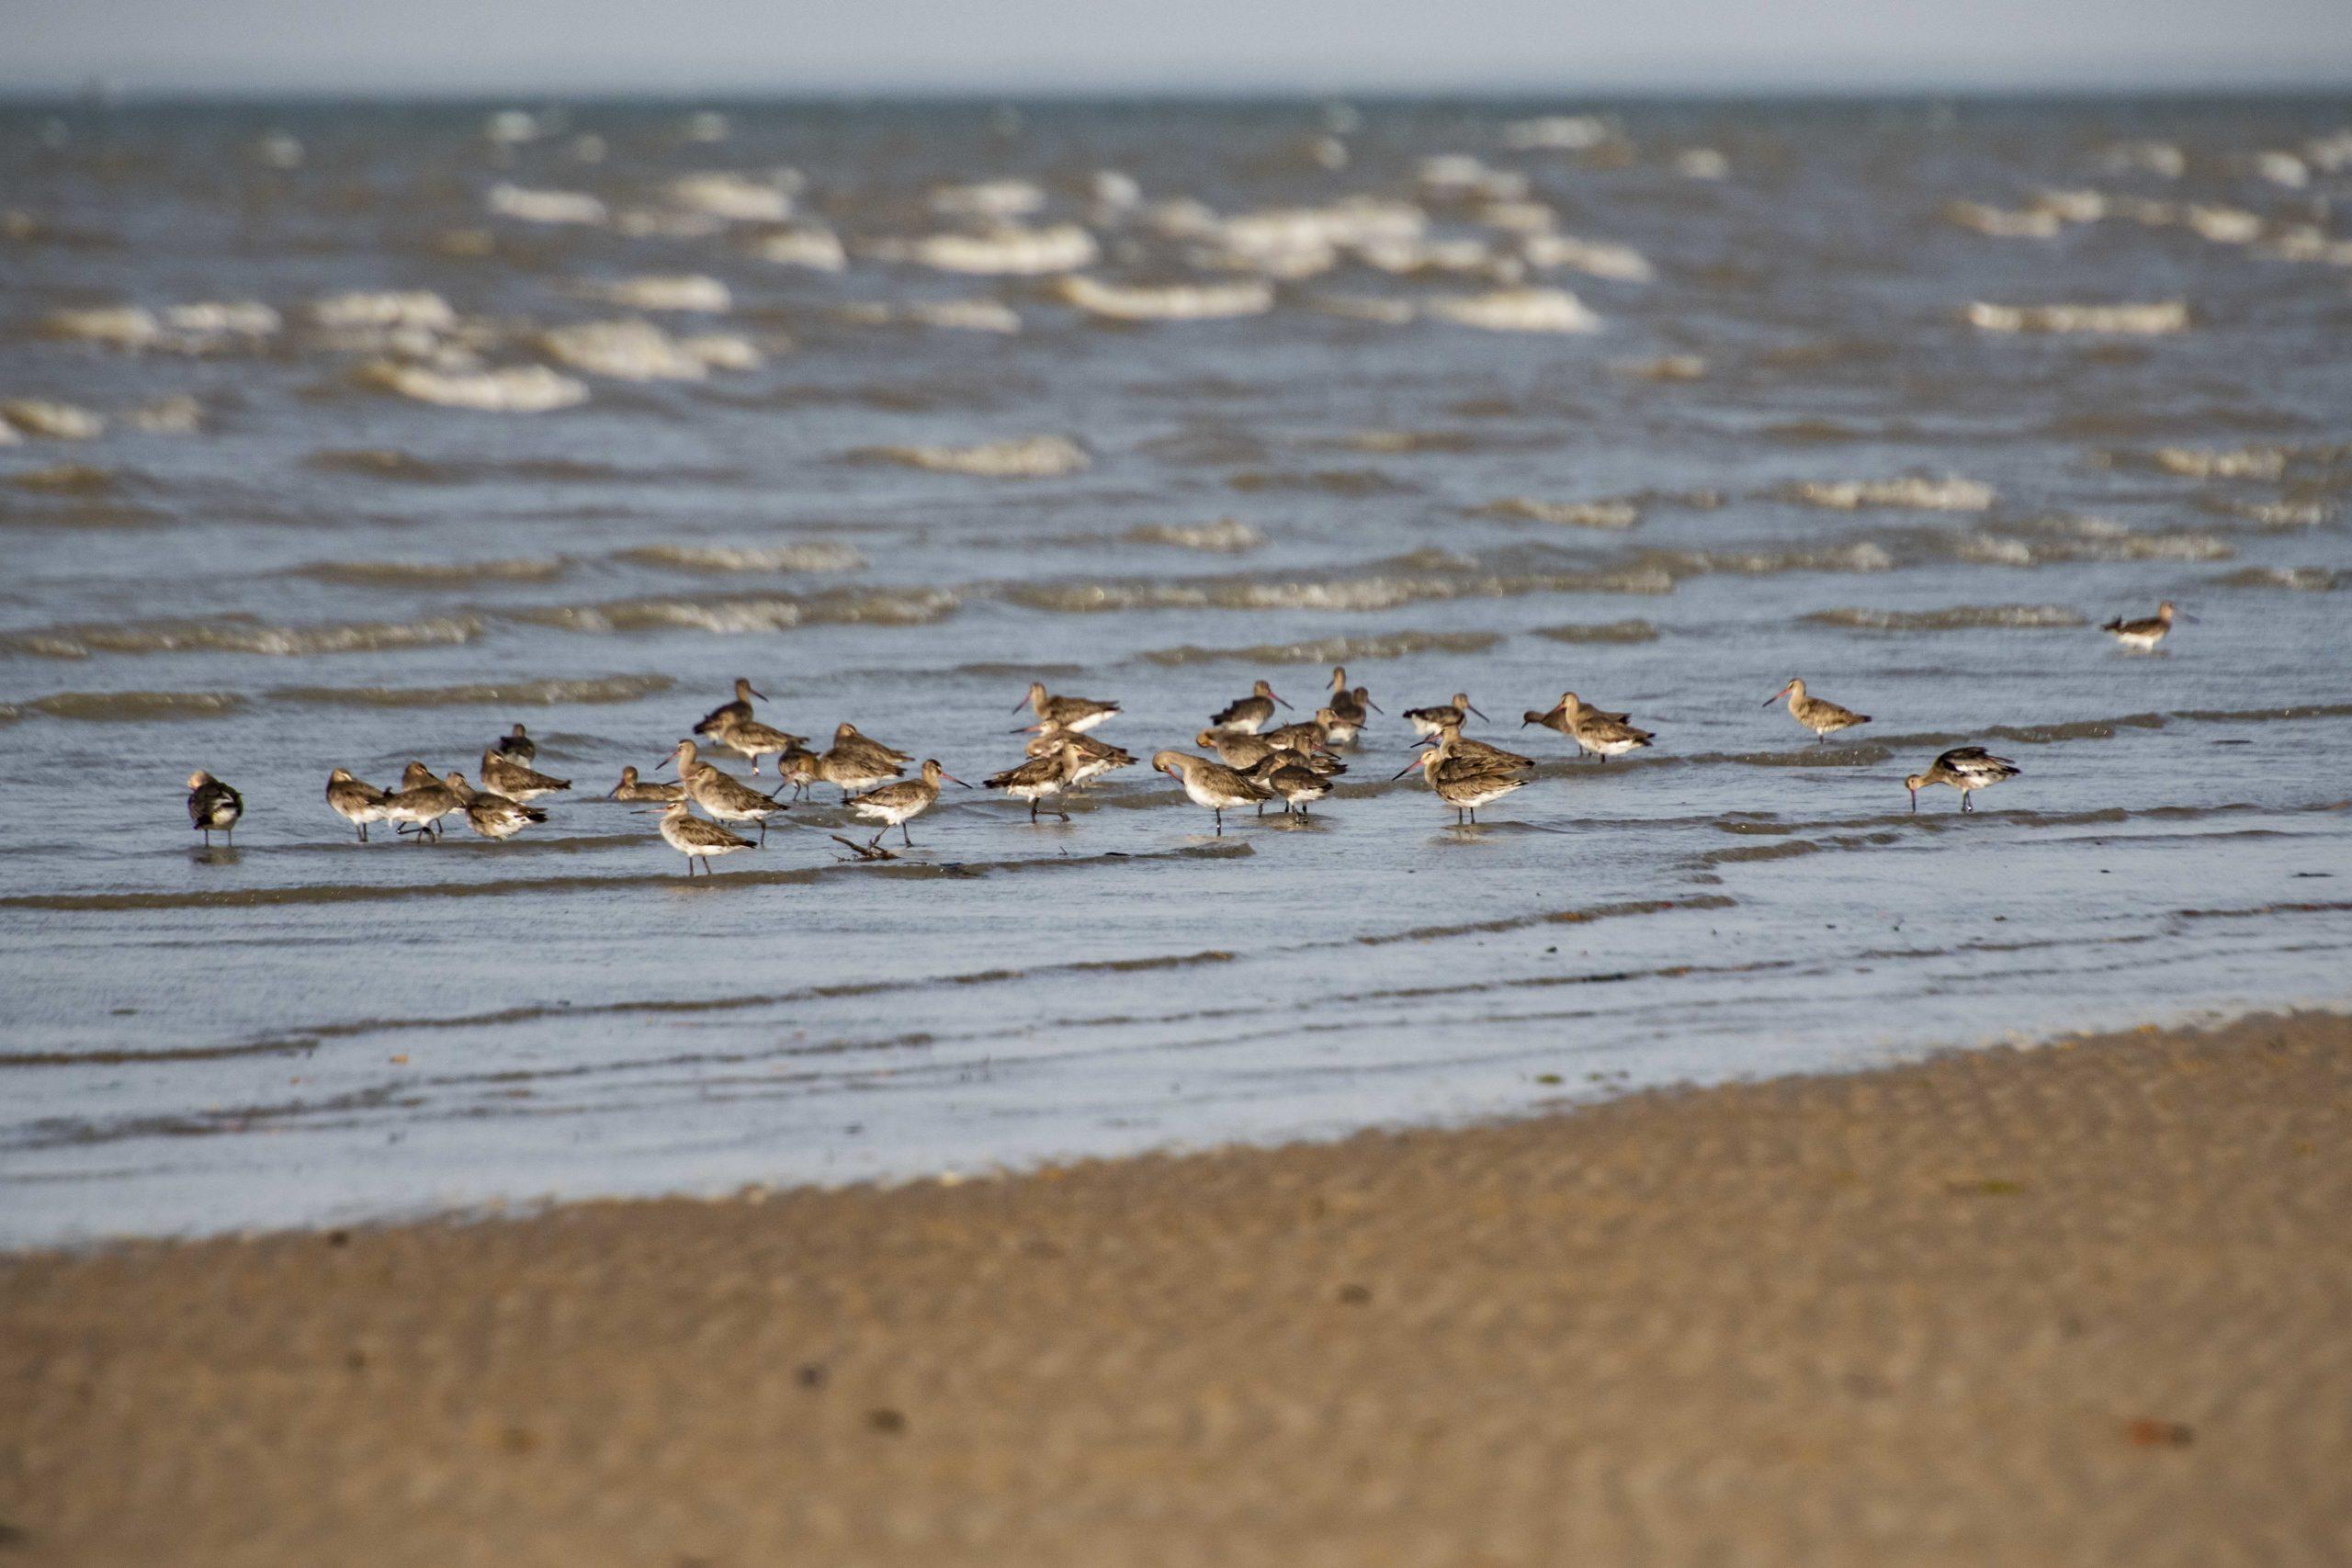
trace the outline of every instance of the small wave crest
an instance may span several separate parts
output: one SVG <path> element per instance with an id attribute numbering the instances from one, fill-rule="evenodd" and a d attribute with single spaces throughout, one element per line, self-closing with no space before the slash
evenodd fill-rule
<path id="1" fill-rule="evenodd" d="M 1251 525 L 1230 517 L 1207 523 L 1189 525 L 1159 524 L 1140 525 L 1118 536 L 1125 542 L 1170 547 L 1211 553 L 1242 554 L 1261 547 L 1266 536 Z"/>
<path id="2" fill-rule="evenodd" d="M 1566 624 L 1532 628 L 1533 635 L 1554 641 L 1574 645 L 1595 644 L 1632 644 L 1657 640 L 1659 634 L 1657 627 L 1646 620 L 1632 618 L 1606 623 Z"/>
<path id="3" fill-rule="evenodd" d="M 851 454 L 853 459 L 989 478 L 1023 479 L 1061 477 L 1091 467 L 1091 457 L 1075 442 L 1060 435 L 1040 435 L 960 446 L 889 446 L 862 448 Z"/>
<path id="4" fill-rule="evenodd" d="M 348 560 L 314 562 L 292 570 L 292 575 L 344 585 L 396 589 L 460 588 L 486 581 L 546 581 L 561 577 L 571 566 L 562 558 L 510 558 L 459 562 Z"/>
<path id="5" fill-rule="evenodd" d="M 2278 589 L 2316 592 L 2334 592 L 2346 581 L 2346 573 L 2320 567 L 2286 568 L 2275 567 L 2249 567 L 2215 579 L 2217 585 L 2234 588 Z"/>
<path id="6" fill-rule="evenodd" d="M 224 717 L 244 707 L 244 698 L 231 693 L 177 693 L 130 691 L 109 693 L 66 692 L 38 698 L 21 705 L 26 709 L 63 720 L 91 722 L 139 722 Z"/>
<path id="7" fill-rule="evenodd" d="M 1329 664 L 1365 662 L 1400 658 L 1426 652 L 1474 654 L 1487 651 L 1501 640 L 1499 633 L 1406 631 L 1390 634 L 1335 637 L 1311 640 L 1228 648 L 1216 648 L 1189 645 L 1144 652 L 1140 657 L 1148 663 L 1170 668 L 1227 662 L 1256 664 Z"/>
<path id="8" fill-rule="evenodd" d="M 100 653 L 140 655 L 198 652 L 225 652 L 291 657 L 469 643 L 480 635 L 482 623 L 470 616 L 433 617 L 411 622 L 327 623 L 295 626 L 275 625 L 247 616 L 228 616 L 208 620 L 160 620 L 60 626 L 0 637 L 0 647 L 47 658 L 83 660 Z"/>
<path id="9" fill-rule="evenodd" d="M 1997 497 L 1990 485 L 1949 476 L 1939 479 L 1907 476 L 1882 480 L 1807 481 L 1795 484 L 1785 492 L 1788 498 L 1814 507 L 1849 511 L 1878 508 L 1905 510 L 1978 512 L 1991 508 Z"/>
<path id="10" fill-rule="evenodd" d="M 659 674 L 634 674 L 586 679 L 555 679 L 482 682 L 431 687 L 337 686 L 306 685 L 274 688 L 269 694 L 272 701 L 289 705 L 401 708 L 480 705 L 507 706 L 627 703 L 670 690 L 674 683 L 671 677 Z"/>
<path id="11" fill-rule="evenodd" d="M 613 558 L 665 569 L 703 573 L 833 572 L 861 570 L 869 562 L 854 547 L 832 542 L 814 541 L 786 546 L 765 547 L 662 544 L 628 548 L 617 552 Z"/>
<path id="12" fill-rule="evenodd" d="M 941 589 L 914 588 L 897 590 L 842 590 L 804 596 L 775 596 L 702 600 L 639 599 L 584 605 L 539 607 L 508 612 L 517 620 L 580 633 L 607 634 L 671 629 L 694 629 L 725 635 L 740 635 L 788 629 L 801 626 L 861 624 L 904 626 L 930 624 L 954 614 L 961 603 L 956 593 Z"/>
<path id="13" fill-rule="evenodd" d="M 1630 529 L 1640 520 L 1639 507 L 1631 501 L 1617 499 L 1585 502 L 1555 502 L 1524 497 L 1508 497 L 1474 509 L 1472 515 L 1604 530 Z"/>
<path id="14" fill-rule="evenodd" d="M 1904 611 L 1843 607 L 1814 612 L 1800 617 L 1804 623 L 1847 629 L 1886 632 L 1990 628 L 2019 629 L 2079 627 L 2088 624 L 2086 617 L 2070 608 L 2046 604 L 2002 604 L 1998 605 L 1961 605 L 1929 610 Z"/>
<path id="15" fill-rule="evenodd" d="M 1272 284 L 1259 278 L 1218 284 L 1122 285 L 1081 276 L 1063 279 L 1057 291 L 1063 302 L 1095 317 L 1124 321 L 1206 320 L 1256 315 L 1270 310 L 1274 299 Z"/>
<path id="16" fill-rule="evenodd" d="M 2187 300 L 2113 303 L 2066 303 L 2038 306 L 2010 306 L 1980 301 L 1971 303 L 1962 313 L 1967 323 L 1983 332 L 2003 333 L 2075 333 L 2109 335 L 2164 335 L 2188 331 L 2192 323 Z"/>

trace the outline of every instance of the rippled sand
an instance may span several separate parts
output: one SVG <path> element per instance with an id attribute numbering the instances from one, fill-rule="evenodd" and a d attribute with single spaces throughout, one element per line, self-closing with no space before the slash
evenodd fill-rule
<path id="1" fill-rule="evenodd" d="M 2352 1284 L 2341 1224 L 2352 1194 L 2352 1021 L 2311 1014 L 2179 1036 L 2150 1031 L 1838 1077 L 1655 1095 L 1468 1131 L 1366 1134 L 1335 1145 L 1064 1167 L 1023 1179 L 564 1208 L 535 1217 L 1 1258 L 0 1523 L 28 1562 L 690 1563 L 694 1562 L 1389 1564 L 1581 1561 L 1827 1564 L 2338 1564 L 2352 1547 L 2341 1480 L 2352 1464 Z"/>

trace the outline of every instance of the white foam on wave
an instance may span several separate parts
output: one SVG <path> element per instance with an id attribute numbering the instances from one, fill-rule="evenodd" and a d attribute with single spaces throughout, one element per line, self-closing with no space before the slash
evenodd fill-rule
<path id="1" fill-rule="evenodd" d="M 845 268 L 848 255 L 839 235 L 828 229 L 808 228 L 764 235 L 753 243 L 752 252 L 761 259 L 780 265 L 797 266 L 819 271 L 838 272 Z"/>
<path id="2" fill-rule="evenodd" d="M 1730 173 L 1729 158 L 1718 150 L 1702 147 L 1684 150 L 1674 156 L 1673 164 L 1677 173 L 1686 178 L 1710 181 L 1726 179 Z"/>
<path id="3" fill-rule="evenodd" d="M 1443 296 L 1431 299 L 1425 304 L 1428 314 L 1456 324 L 1491 332 L 1585 333 L 1601 331 L 1602 321 L 1573 294 L 1561 289 L 1516 287 L 1474 295 Z"/>
<path id="4" fill-rule="evenodd" d="M 0 401 L 0 425 L 8 426 L 17 434 L 55 439 L 91 440 L 104 434 L 107 423 L 103 415 L 76 405 L 49 400 L 19 399 Z"/>
<path id="5" fill-rule="evenodd" d="M 1480 274 L 1497 270 L 1509 265 L 1509 258 L 1498 258 L 1487 241 L 1471 236 L 1435 240 L 1424 239 L 1366 240 L 1353 248 L 1359 259 L 1376 269 L 1397 275 L 1433 273 Z"/>
<path id="6" fill-rule="evenodd" d="M 1200 202 L 1186 200 L 1163 203 L 1153 209 L 1152 221 L 1160 233 L 1194 243 L 1196 260 L 1227 270 L 1253 271 L 1273 278 L 1313 276 L 1335 265 L 1341 249 L 1409 242 L 1419 238 L 1428 226 L 1428 215 L 1413 203 L 1357 196 L 1317 207 L 1260 209 L 1222 217 Z"/>
<path id="7" fill-rule="evenodd" d="M 800 177 L 793 171 L 781 171 L 766 178 L 729 172 L 706 172 L 684 175 L 671 181 L 664 191 L 668 201 L 678 208 L 728 222 L 780 222 L 791 218 L 794 194 Z"/>
<path id="8" fill-rule="evenodd" d="M 1529 188 L 1529 177 L 1521 172 L 1494 168 L 1470 154 L 1450 153 L 1422 157 L 1417 167 L 1418 181 L 1424 188 L 1446 197 L 1476 197 L 1494 200 L 1509 200 L 1522 197 Z"/>
<path id="9" fill-rule="evenodd" d="M 1530 265 L 1539 268 L 1565 267 L 1608 280 L 1641 283 L 1654 281 L 1656 269 L 1639 251 L 1622 243 L 1547 233 L 1529 235 L 1521 243 L 1521 254 Z"/>
<path id="10" fill-rule="evenodd" d="M 2228 244 L 2251 244 L 2261 236 L 2265 225 L 2262 216 L 2247 209 L 2194 203 L 2186 209 L 2182 220 L 2188 227 L 2208 241 Z"/>
<path id="11" fill-rule="evenodd" d="M 176 394 L 131 409 L 122 417 L 133 428 L 147 434 L 180 435 L 196 434 L 201 427 L 203 415 L 202 404 L 192 395 Z"/>
<path id="12" fill-rule="evenodd" d="M 2352 239 L 2339 239 L 2314 224 L 2292 224 L 2280 227 L 2263 247 L 2262 254 L 2274 259 L 2298 263 L 2310 263 L 2352 268 Z"/>
<path id="13" fill-rule="evenodd" d="M 1272 284 L 1260 278 L 1220 284 L 1122 285 L 1081 275 L 1062 279 L 1057 292 L 1065 302 L 1097 317 L 1121 321 L 1220 319 L 1261 314 L 1272 307 L 1274 297 Z"/>
<path id="14" fill-rule="evenodd" d="M 936 270 L 971 275 L 1037 276 L 1066 272 L 1091 265 L 1100 255 L 1099 246 L 1090 231 L 1074 223 L 1031 229 L 1005 223 L 977 233 L 942 233 L 913 238 L 874 241 L 865 248 L 876 259 L 922 265 Z"/>
<path id="15" fill-rule="evenodd" d="M 990 298 L 970 298 L 959 299 L 907 302 L 895 305 L 886 301 L 862 301 L 844 306 L 838 312 L 842 321 L 862 325 L 913 324 L 948 330 L 1010 334 L 1021 332 L 1021 318 L 1010 306 Z"/>
<path id="16" fill-rule="evenodd" d="M 2254 160 L 2256 172 L 2266 180 L 2288 188 L 2300 189 L 2309 186 L 2311 179 L 2311 170 L 2304 159 L 2291 152 L 2270 150 L 2257 152 Z"/>
<path id="17" fill-rule="evenodd" d="M 1708 367 L 1705 358 L 1693 355 L 1666 355 L 1645 359 L 1615 362 L 1609 367 L 1619 374 L 1656 381 L 1694 381 L 1705 378 Z"/>
<path id="18" fill-rule="evenodd" d="M 582 286 L 582 293 L 624 308 L 645 310 L 724 314 L 732 308 L 732 296 L 725 282 L 705 275 L 686 274 L 679 275 L 650 275 Z"/>
<path id="19" fill-rule="evenodd" d="M 1231 517 L 1208 523 L 1191 525 L 1155 524 L 1136 525 L 1120 536 L 1127 542 L 1170 547 L 1211 553 L 1240 554 L 1253 551 L 1265 544 L 1265 536 L 1255 526 Z"/>
<path id="20" fill-rule="evenodd" d="M 616 558 L 666 569 L 711 573 L 836 572 L 861 570 L 868 564 L 862 553 L 848 546 L 827 541 L 814 541 L 784 546 L 757 547 L 663 543 L 617 551 Z"/>
<path id="21" fill-rule="evenodd" d="M 609 215 L 605 202 L 592 194 L 551 189 L 529 189 L 503 182 L 493 186 L 486 195 L 484 203 L 491 213 L 524 221 L 551 225 L 602 225 Z"/>
<path id="22" fill-rule="evenodd" d="M 1942 213 L 1949 222 L 1978 233 L 2003 238 L 2052 238 L 2062 232 L 2065 222 L 2061 213 L 2040 208 L 2008 210 L 1971 200 L 1955 200 L 1946 203 Z"/>
<path id="23" fill-rule="evenodd" d="M 760 362 L 757 350 L 745 340 L 721 333 L 675 338 L 648 321 L 628 319 L 571 324 L 541 333 L 539 343 L 548 355 L 571 367 L 617 379 L 643 381 L 705 379 L 712 368 L 754 369 Z"/>
<path id="24" fill-rule="evenodd" d="M 1026 216 L 1045 208 L 1046 197 L 1042 189 L 1030 181 L 1015 177 L 939 186 L 930 193 L 929 205 L 933 211 L 947 216 L 1003 220 Z"/>
<path id="25" fill-rule="evenodd" d="M 253 344 L 276 333 L 283 325 L 277 310 L 258 301 L 198 301 L 167 306 L 159 313 L 144 306 L 130 305 L 61 310 L 43 319 L 42 329 L 51 335 L 96 343 L 129 351 L 163 350 L 198 355 L 234 345 Z"/>
<path id="26" fill-rule="evenodd" d="M 319 325 L 332 329 L 351 328 L 409 329 L 438 333 L 457 326 L 458 315 L 443 297 L 426 290 L 393 291 L 351 291 L 319 299 L 309 306 L 310 318 Z"/>
<path id="27" fill-rule="evenodd" d="M 1552 115 L 1516 120 L 1504 125 L 1501 134 L 1504 146 L 1516 151 L 1582 151 L 1596 147 L 1611 139 L 1613 132 L 1609 122 L 1597 115 Z"/>
<path id="28" fill-rule="evenodd" d="M 1936 479 L 1906 476 L 1890 479 L 1799 482 L 1789 489 L 1790 498 L 1817 507 L 1847 511 L 1875 508 L 1954 512 L 1980 512 L 1989 509 L 1998 497 L 1991 485 L 1950 476 Z"/>
<path id="29" fill-rule="evenodd" d="M 1622 498 L 1584 502 L 1556 502 L 1526 497 L 1508 497 L 1476 509 L 1477 514 L 1508 519 L 1532 521 L 1555 525 L 1620 531 L 1632 527 L 1640 520 L 1639 506 Z"/>
<path id="30" fill-rule="evenodd" d="M 2153 140 L 2119 141 L 2103 151 L 2100 161 L 2104 167 L 2116 172 L 2136 172 L 2152 174 L 2164 178 L 2178 178 L 2186 172 L 2187 159 L 2181 149 L 2173 143 Z"/>
<path id="31" fill-rule="evenodd" d="M 455 369 L 379 361 L 363 367 L 363 379 L 411 399 L 444 406 L 497 412 L 541 412 L 574 406 L 589 400 L 585 384 L 542 366 L 517 366 L 483 369 Z"/>
<path id="32" fill-rule="evenodd" d="M 2007 333 L 2076 333 L 2119 335 L 2162 335 L 2188 331 L 2192 322 L 2186 300 L 2175 300 L 2115 303 L 2071 303 L 2039 306 L 2015 306 L 1976 301 L 1965 308 L 1965 321 L 1980 331 Z"/>
<path id="33" fill-rule="evenodd" d="M 2284 448 L 2271 445 L 2222 449 L 2171 446 L 2157 449 L 2151 455 L 2154 463 L 2168 473 L 2198 479 L 2275 479 L 2283 473 L 2290 454 Z"/>
<path id="34" fill-rule="evenodd" d="M 1036 435 L 961 446 L 938 445 L 888 446 L 861 449 L 855 456 L 928 470 L 991 478 L 1020 479 L 1057 477 L 1080 471 L 1091 466 L 1091 457 L 1079 444 L 1060 435 Z"/>
<path id="35" fill-rule="evenodd" d="M 1557 216 L 1550 207 L 1539 201 L 1524 199 L 1491 201 L 1476 209 L 1476 217 L 1477 221 L 1489 227 L 1514 233 L 1528 234 L 1547 233 L 1556 226 Z"/>

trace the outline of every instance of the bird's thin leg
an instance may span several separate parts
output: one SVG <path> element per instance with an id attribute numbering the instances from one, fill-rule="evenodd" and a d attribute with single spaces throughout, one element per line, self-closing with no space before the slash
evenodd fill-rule
<path id="1" fill-rule="evenodd" d="M 1213 807 L 1213 814 L 1216 827 L 1217 835 L 1221 837 L 1222 826 L 1221 807 Z"/>
<path id="2" fill-rule="evenodd" d="M 902 843 L 905 847 L 911 847 L 911 840 L 907 829 L 907 823 L 901 821 Z M 876 842 L 878 843 L 880 835 L 877 835 Z"/>

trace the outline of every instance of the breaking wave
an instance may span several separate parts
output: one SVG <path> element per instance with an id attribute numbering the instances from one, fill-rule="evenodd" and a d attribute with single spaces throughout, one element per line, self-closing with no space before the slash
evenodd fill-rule
<path id="1" fill-rule="evenodd" d="M 1041 478 L 1063 476 L 1087 468 L 1092 460 L 1079 444 L 1059 435 L 1042 435 L 961 446 L 888 446 L 858 449 L 850 456 L 860 460 L 895 464 L 939 472 L 948 472 L 991 478 Z"/>
<path id="2" fill-rule="evenodd" d="M 66 692 L 38 698 L 21 705 L 25 709 L 65 720 L 93 722 L 138 722 L 221 717 L 236 713 L 245 705 L 243 697 L 231 693 L 174 693 L 132 691 L 111 693 Z"/>
<path id="3" fill-rule="evenodd" d="M 513 619 L 573 632 L 605 634 L 684 628 L 731 636 L 781 630 L 809 625 L 865 624 L 907 626 L 933 623 L 954 614 L 961 602 L 956 594 L 944 590 L 918 588 L 900 590 L 840 590 L 805 596 L 769 596 L 700 600 L 638 599 L 583 605 L 527 608 L 506 612 Z"/>
<path id="4" fill-rule="evenodd" d="M 269 692 L 271 701 L 295 705 L 400 708 L 478 705 L 501 706 L 626 703 L 670 690 L 675 682 L 661 673 L 590 678 L 482 682 L 433 687 L 341 687 L 312 685 L 277 687 Z"/>
<path id="5" fill-rule="evenodd" d="M 684 571 L 713 573 L 751 572 L 831 572 L 860 570 L 868 564 L 862 553 L 848 546 L 828 542 L 812 542 L 777 547 L 742 547 L 661 544 L 616 551 L 615 559 Z"/>
<path id="6" fill-rule="evenodd" d="M 1141 653 L 1144 661 L 1169 668 L 1230 661 L 1256 664 L 1329 664 L 1363 662 L 1402 658 L 1423 652 L 1474 654 L 1487 651 L 1501 640 L 1499 633 L 1407 631 L 1382 635 L 1345 636 L 1286 643 L 1220 648 L 1188 645 Z"/>
<path id="7" fill-rule="evenodd" d="M 2080 627 L 2088 624 L 2086 616 L 2064 606 L 2042 604 L 2008 604 L 2005 605 L 1962 605 L 1931 610 L 1902 611 L 1844 607 L 1814 612 L 1799 617 L 1805 623 L 1849 629 L 1888 632 L 1987 628 L 2053 628 Z"/>
<path id="8" fill-rule="evenodd" d="M 481 634 L 482 623 L 470 616 L 452 616 L 396 623 L 330 623 L 301 626 L 272 625 L 249 616 L 227 616 L 210 620 L 160 620 L 62 626 L 11 635 L 0 640 L 0 646 L 41 657 L 80 660 L 102 653 L 134 655 L 198 652 L 223 652 L 293 657 L 469 643 Z"/>
<path id="9" fill-rule="evenodd" d="M 1593 644 L 1630 644 L 1655 641 L 1660 637 L 1657 627 L 1646 620 L 1633 618 L 1606 623 L 1567 624 L 1532 628 L 1533 635 L 1551 640 L 1572 645 Z"/>

